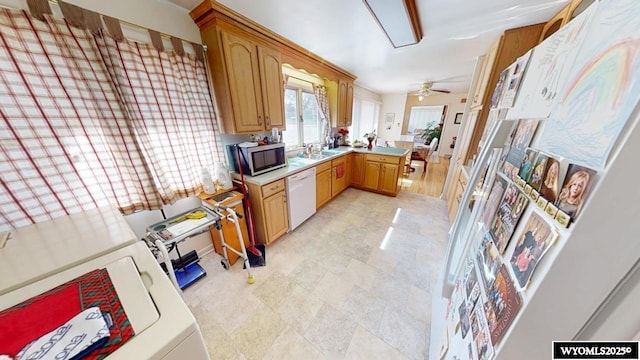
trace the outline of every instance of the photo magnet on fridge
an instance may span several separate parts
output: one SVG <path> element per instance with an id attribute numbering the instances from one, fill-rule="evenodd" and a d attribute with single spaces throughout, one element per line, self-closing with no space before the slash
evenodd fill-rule
<path id="1" fill-rule="evenodd" d="M 572 221 L 575 221 L 584 202 L 587 196 L 596 173 L 596 171 L 585 167 L 574 164 L 571 164 L 568 169 L 562 188 L 555 203 L 558 209 L 562 211 L 571 217 Z"/>
<path id="2" fill-rule="evenodd" d="M 485 312 L 490 333 L 491 333 L 491 341 L 494 346 L 500 341 L 517 315 L 522 305 L 522 300 L 514 285 L 513 279 L 511 277 L 505 264 L 502 264 L 497 274 L 496 279 L 492 286 L 487 293 L 487 300 L 485 304 Z"/>
<path id="3" fill-rule="evenodd" d="M 551 157 L 547 158 L 547 166 L 538 190 L 539 190 L 541 196 L 552 203 L 556 201 L 557 196 L 559 189 L 560 170 L 560 165 L 559 161 Z"/>
<path id="4" fill-rule="evenodd" d="M 518 284 L 520 288 L 524 289 L 527 285 L 537 265 L 550 247 L 556 240 L 557 234 L 551 225 L 544 220 L 541 216 L 533 212 L 528 219 L 523 232 L 516 244 L 510 263 Z"/>

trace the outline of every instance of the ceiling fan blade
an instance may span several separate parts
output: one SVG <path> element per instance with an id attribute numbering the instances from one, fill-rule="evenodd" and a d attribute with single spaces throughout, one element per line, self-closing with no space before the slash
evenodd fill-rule
<path id="1" fill-rule="evenodd" d="M 432 92 L 434 92 L 447 93 L 448 94 L 452 92 L 450 90 L 442 89 L 431 89 Z"/>

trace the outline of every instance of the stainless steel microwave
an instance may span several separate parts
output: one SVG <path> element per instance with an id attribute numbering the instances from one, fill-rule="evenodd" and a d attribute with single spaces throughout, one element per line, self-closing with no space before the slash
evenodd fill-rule
<path id="1" fill-rule="evenodd" d="M 287 161 L 284 143 L 254 146 L 247 146 L 250 144 L 243 143 L 239 144 L 229 145 L 229 151 L 232 163 L 235 171 L 240 172 L 238 165 L 239 158 L 242 168 L 243 175 L 255 176 L 280 168 L 287 166 Z"/>

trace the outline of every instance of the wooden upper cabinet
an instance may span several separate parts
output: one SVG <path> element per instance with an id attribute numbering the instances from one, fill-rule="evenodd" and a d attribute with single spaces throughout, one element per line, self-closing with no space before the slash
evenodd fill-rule
<path id="1" fill-rule="evenodd" d="M 339 79 L 338 83 L 337 104 L 337 110 L 336 114 L 332 119 L 332 127 L 347 127 L 352 125 L 353 97 L 354 99 L 354 85 L 353 81 L 343 79 Z"/>
<path id="2" fill-rule="evenodd" d="M 333 83 L 344 82 L 345 86 L 341 92 L 342 104 L 338 109 L 337 86 L 331 90 L 330 106 L 332 126 L 350 126 L 352 122 L 353 97 L 355 76 L 270 30 L 238 13 L 217 1 L 205 0 L 190 11 L 190 15 L 199 28 L 204 43 L 207 47 L 206 55 L 210 70 L 215 103 L 221 130 L 229 134 L 245 134 L 269 131 L 275 127 L 285 131 L 286 123 L 284 113 L 284 88 L 282 70 L 283 63 L 319 76 Z"/>
<path id="3" fill-rule="evenodd" d="M 477 107 L 483 105 L 484 96 L 487 91 L 487 87 L 490 77 L 492 68 L 498 48 L 499 40 L 492 47 L 488 53 L 486 54 L 482 64 L 481 73 L 476 87 L 474 92 L 474 96 L 472 100 L 471 107 Z"/>
<path id="4" fill-rule="evenodd" d="M 265 129 L 270 131 L 273 126 L 285 131 L 284 100 L 284 91 L 281 55 L 277 50 L 262 46 L 258 46 L 258 52 L 260 63 L 260 69 L 262 88 L 262 95 L 265 119 Z"/>
<path id="5" fill-rule="evenodd" d="M 465 163 L 475 155 L 478 151 L 478 146 L 485 128 L 490 108 L 492 95 L 502 71 L 512 64 L 517 58 L 523 55 L 532 48 L 538 44 L 545 23 L 541 23 L 508 30 L 504 32 L 490 52 L 486 55 L 484 69 L 482 76 L 486 76 L 486 84 L 482 93 L 477 96 L 481 103 L 474 108 L 478 111 L 478 116 L 469 143 L 463 163 Z"/>
<path id="6" fill-rule="evenodd" d="M 556 32 L 563 24 L 567 16 L 568 12 L 568 7 L 565 7 L 550 20 L 546 23 L 542 31 L 542 34 L 539 41 L 540 43 Z"/>
<path id="7" fill-rule="evenodd" d="M 223 22 L 218 22 L 201 31 L 203 39 L 208 48 L 207 54 L 217 107 L 221 118 L 221 127 L 225 133 L 234 134 L 243 134 L 270 131 L 272 127 L 277 127 L 281 130 L 285 130 L 284 106 L 284 90 L 281 55 L 279 51 L 258 39 Z"/>
<path id="8" fill-rule="evenodd" d="M 564 26 L 570 21 L 581 13 L 592 4 L 596 0 L 573 0 L 561 10 L 552 18 L 546 23 L 541 37 L 540 42 L 544 41 L 546 39 L 554 33 Z"/>
<path id="9" fill-rule="evenodd" d="M 231 100 L 232 113 L 224 115 L 226 121 L 233 119 L 235 133 L 258 132 L 265 130 L 263 115 L 262 93 L 260 82 L 260 68 L 258 60 L 258 50 L 256 45 L 248 39 L 229 31 L 221 31 L 224 57 L 228 81 L 228 89 Z"/>

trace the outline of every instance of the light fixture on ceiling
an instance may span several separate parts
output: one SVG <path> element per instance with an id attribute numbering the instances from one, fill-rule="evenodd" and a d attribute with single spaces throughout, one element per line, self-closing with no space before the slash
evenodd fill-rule
<path id="1" fill-rule="evenodd" d="M 395 48 L 416 44 L 421 40 L 423 36 L 415 2 L 415 0 L 362 0 L 367 7 L 390 41 Z"/>
<path id="2" fill-rule="evenodd" d="M 424 98 L 425 97 L 421 94 L 419 95 L 418 96 L 418 101 L 420 101 L 421 102 Z"/>

